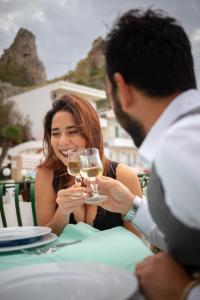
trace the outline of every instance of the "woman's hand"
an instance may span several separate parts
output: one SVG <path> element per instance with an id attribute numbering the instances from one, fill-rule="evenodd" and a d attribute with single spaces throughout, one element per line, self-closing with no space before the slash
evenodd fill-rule
<path id="1" fill-rule="evenodd" d="M 65 215 L 69 215 L 74 211 L 78 212 L 78 208 L 80 208 L 85 202 L 85 201 L 88 197 L 87 189 L 83 187 L 78 187 L 75 185 L 71 187 L 66 189 L 63 189 L 58 192 L 56 201 L 59 206 L 59 207 L 63 212 Z"/>

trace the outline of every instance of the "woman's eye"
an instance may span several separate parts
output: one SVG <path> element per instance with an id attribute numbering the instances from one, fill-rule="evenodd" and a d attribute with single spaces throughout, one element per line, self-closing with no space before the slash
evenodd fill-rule
<path id="1" fill-rule="evenodd" d="M 76 130 L 72 130 L 74 131 L 70 131 L 66 133 L 72 135 L 73 134 L 77 134 L 79 132 Z"/>
<path id="2" fill-rule="evenodd" d="M 51 133 L 52 136 L 59 136 L 61 134 L 57 133 L 53 132 L 55 133 Z"/>

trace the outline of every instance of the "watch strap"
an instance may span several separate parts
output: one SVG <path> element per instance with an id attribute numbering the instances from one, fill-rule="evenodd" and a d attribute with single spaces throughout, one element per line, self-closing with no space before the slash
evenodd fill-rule
<path id="1" fill-rule="evenodd" d="M 129 210 L 127 214 L 122 216 L 122 220 L 126 221 L 130 221 L 131 222 L 134 218 L 141 204 L 142 200 L 139 196 L 136 196 L 133 200 L 133 204 Z"/>

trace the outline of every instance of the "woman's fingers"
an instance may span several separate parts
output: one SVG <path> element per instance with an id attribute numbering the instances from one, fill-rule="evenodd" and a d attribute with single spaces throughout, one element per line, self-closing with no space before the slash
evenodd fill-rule
<path id="1" fill-rule="evenodd" d="M 70 195 L 74 193 L 79 193 L 84 192 L 82 193 L 87 192 L 87 189 L 84 187 L 70 187 L 72 188 L 64 189 L 60 190 L 58 193 L 58 195 Z"/>
<path id="2" fill-rule="evenodd" d="M 66 214 L 70 214 L 72 212 L 76 209 L 80 207 L 84 204 L 87 197 L 84 195 L 77 195 L 76 197 L 74 193 L 73 195 L 69 196 L 69 194 L 66 198 L 66 195 L 61 195 L 63 196 L 58 197 L 56 201 L 61 210 Z"/>
<path id="3" fill-rule="evenodd" d="M 69 208 L 67 209 L 75 208 L 82 205 L 88 197 L 87 189 L 83 187 L 77 188 L 76 187 L 74 188 L 64 189 L 59 191 L 57 197 L 56 201 L 61 208 L 65 209 Z"/>
<path id="4" fill-rule="evenodd" d="M 68 210 L 74 209 L 84 204 L 84 201 L 77 200 L 79 201 L 75 200 L 73 201 L 72 201 L 68 203 L 62 203 L 62 205 L 61 205 L 63 209 L 70 209 Z"/>

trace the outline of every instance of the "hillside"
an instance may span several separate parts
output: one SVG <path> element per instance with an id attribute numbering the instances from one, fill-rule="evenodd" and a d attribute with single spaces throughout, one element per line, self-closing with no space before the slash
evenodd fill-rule
<path id="1" fill-rule="evenodd" d="M 61 78 L 57 78 L 57 80 L 68 80 L 74 83 L 80 84 L 96 88 L 103 89 L 105 88 L 105 70 L 104 47 L 104 42 L 103 38 L 99 37 L 92 43 L 92 46 L 86 58 L 80 60 L 76 67 L 74 71 L 72 71 L 65 75 L 60 77 Z"/>
<path id="2" fill-rule="evenodd" d="M 46 79 L 46 74 L 44 66 L 38 57 L 35 41 L 35 36 L 29 31 L 27 29 L 21 28 L 18 32 L 11 46 L 7 49 L 5 49 L 3 54 L 0 58 L 0 99 L 9 97 L 23 92 L 28 89 L 46 84 L 60 80 L 67 80 L 71 82 L 96 88 L 103 89 L 105 88 L 105 61 L 103 52 L 104 50 L 104 40 L 100 37 L 93 42 L 90 50 L 85 58 L 80 60 L 74 70 L 55 79 L 48 81 Z"/>
<path id="3" fill-rule="evenodd" d="M 0 59 L 0 80 L 5 82 L 9 82 L 16 86 L 32 86 L 40 84 L 46 81 L 46 74 L 45 69 L 43 64 L 38 57 L 37 50 L 35 42 L 35 36 L 29 31 L 27 29 L 21 28 L 18 32 L 13 42 L 9 48 L 4 50 L 4 52 Z"/>

